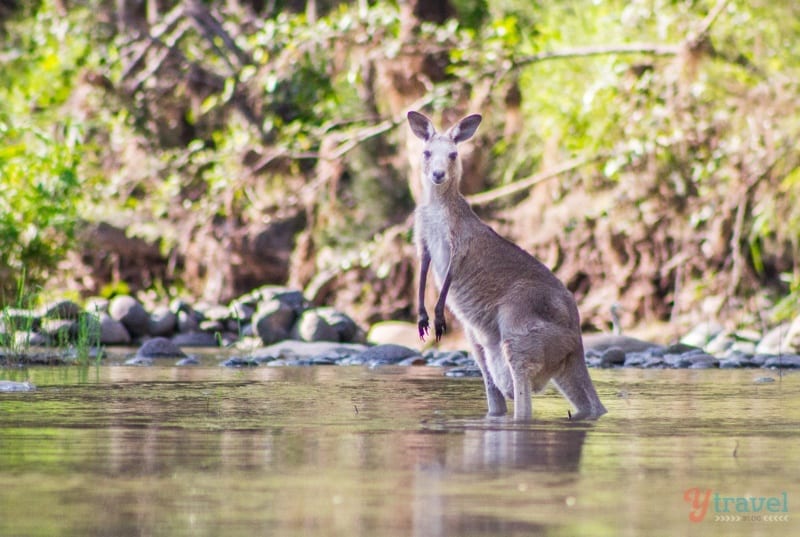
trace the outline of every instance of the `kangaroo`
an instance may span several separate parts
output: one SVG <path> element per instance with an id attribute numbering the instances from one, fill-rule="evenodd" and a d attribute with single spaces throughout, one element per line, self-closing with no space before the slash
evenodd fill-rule
<path id="1" fill-rule="evenodd" d="M 440 294 L 434 308 L 434 332 L 438 342 L 446 331 L 445 302 L 462 323 L 484 380 L 489 416 L 506 415 L 506 399 L 513 400 L 515 420 L 530 420 L 532 411 L 531 390 L 541 392 L 550 379 L 576 409 L 570 419 L 595 419 L 606 413 L 594 387 L 585 363 L 579 313 L 573 296 L 547 267 L 531 255 L 498 234 L 475 214 L 459 190 L 462 168 L 457 149 L 458 144 L 472 137 L 482 120 L 480 115 L 468 115 L 444 133 L 437 133 L 431 121 L 421 113 L 410 111 L 407 116 L 412 132 L 425 143 L 422 158 L 422 199 L 415 211 L 414 235 L 420 261 L 418 328 L 422 340 L 429 332 L 429 319 L 424 303 L 427 274 L 431 264 Z"/>

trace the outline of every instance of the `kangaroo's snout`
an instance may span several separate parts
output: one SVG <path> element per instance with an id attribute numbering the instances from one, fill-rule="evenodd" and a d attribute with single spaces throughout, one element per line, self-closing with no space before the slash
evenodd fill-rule
<path id="1" fill-rule="evenodd" d="M 434 171 L 432 172 L 433 182 L 436 184 L 441 184 L 444 182 L 445 176 L 445 171 L 444 171 L 438 170 L 440 171 Z"/>

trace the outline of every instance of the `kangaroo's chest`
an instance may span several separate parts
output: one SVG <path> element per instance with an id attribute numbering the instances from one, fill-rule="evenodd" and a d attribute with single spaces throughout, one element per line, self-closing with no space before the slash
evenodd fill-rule
<path id="1" fill-rule="evenodd" d="M 453 228 L 446 213 L 435 208 L 427 208 L 421 215 L 420 230 L 423 235 L 424 242 L 431 256 L 431 261 L 437 285 L 441 286 L 449 267 L 454 254 Z"/>

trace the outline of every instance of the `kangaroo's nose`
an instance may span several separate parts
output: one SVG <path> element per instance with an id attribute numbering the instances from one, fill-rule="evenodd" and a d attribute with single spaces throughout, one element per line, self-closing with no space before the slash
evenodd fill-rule
<path id="1" fill-rule="evenodd" d="M 432 173 L 434 181 L 437 184 L 441 184 L 443 181 L 445 176 L 445 172 L 443 171 L 435 171 Z"/>

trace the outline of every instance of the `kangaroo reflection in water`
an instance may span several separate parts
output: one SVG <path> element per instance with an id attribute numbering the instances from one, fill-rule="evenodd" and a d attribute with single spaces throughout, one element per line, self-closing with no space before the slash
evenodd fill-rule
<path id="1" fill-rule="evenodd" d="M 413 535 L 422 537 L 475 534 L 537 534 L 545 529 L 544 525 L 506 518 L 501 514 L 494 515 L 489 511 L 478 513 L 463 512 L 461 508 L 465 496 L 487 495 L 486 505 L 497 505 L 500 498 L 488 496 L 499 494 L 517 496 L 520 502 L 536 487 L 552 487 L 555 481 L 559 487 L 569 487 L 570 483 L 577 482 L 583 445 L 592 425 L 584 422 L 564 424 L 553 430 L 553 423 L 544 424 L 538 429 L 534 423 L 525 428 L 503 428 L 512 425 L 500 418 L 496 424 L 491 421 L 452 427 L 436 428 L 434 432 L 448 436 L 445 450 L 434 455 L 432 460 L 420 460 L 415 470 L 413 518 Z M 498 479 L 498 488 L 482 491 L 470 488 L 469 474 L 477 474 L 484 483 L 487 477 Z M 534 512 L 540 505 L 533 499 L 544 495 L 533 493 L 530 508 Z M 510 479 L 507 488 L 503 483 L 504 476 Z M 462 441 L 454 441 L 453 436 L 460 436 Z M 459 490 L 459 482 L 464 484 L 463 490 Z M 464 434 L 456 434 L 460 429 Z"/>

